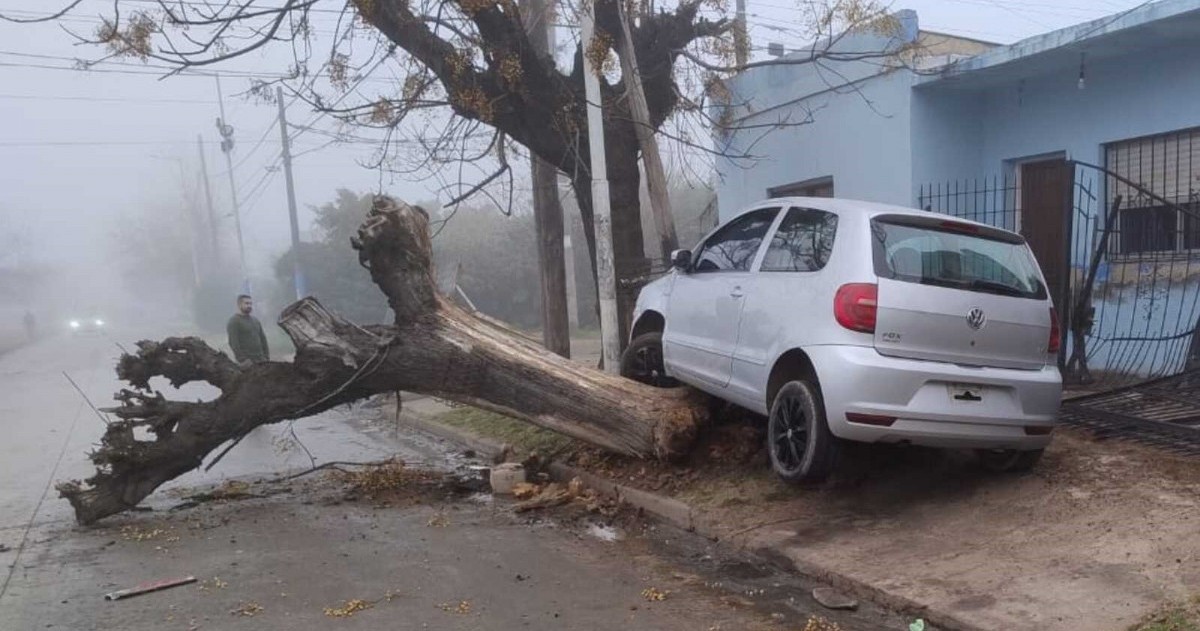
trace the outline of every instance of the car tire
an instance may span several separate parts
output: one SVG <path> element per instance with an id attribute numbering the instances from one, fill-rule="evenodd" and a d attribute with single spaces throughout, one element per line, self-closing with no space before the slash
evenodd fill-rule
<path id="1" fill-rule="evenodd" d="M 818 388 L 807 381 L 791 381 L 781 387 L 772 404 L 768 421 L 767 448 L 773 470 L 783 481 L 794 484 L 807 484 L 821 482 L 831 474 L 836 464 L 841 443 L 830 431 Z"/>
<path id="2" fill-rule="evenodd" d="M 649 332 L 636 336 L 621 355 L 620 366 L 620 374 L 624 377 L 655 387 L 666 388 L 676 387 L 680 385 L 679 381 L 666 375 L 663 354 L 662 332 Z"/>
<path id="3" fill-rule="evenodd" d="M 1034 450 L 977 450 L 976 453 L 980 463 L 986 470 L 995 473 L 1028 472 L 1038 463 L 1044 452 L 1043 448 Z"/>

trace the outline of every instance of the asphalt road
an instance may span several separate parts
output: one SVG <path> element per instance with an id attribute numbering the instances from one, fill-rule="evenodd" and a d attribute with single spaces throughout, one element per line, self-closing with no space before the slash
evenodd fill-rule
<path id="1" fill-rule="evenodd" d="M 767 570 L 721 560 L 703 546 L 679 548 L 688 537 L 646 527 L 600 528 L 589 518 L 572 521 L 517 516 L 488 494 L 420 497 L 389 505 L 346 495 L 346 489 L 317 475 L 270 487 L 277 495 L 234 502 L 213 502 L 178 511 L 169 510 L 192 487 L 208 488 L 227 479 L 253 480 L 334 460 L 365 461 L 394 456 L 438 470 L 461 469 L 462 459 L 451 447 L 420 434 L 364 420 L 378 411 L 336 411 L 287 426 L 259 428 L 209 473 L 193 472 L 159 490 L 145 502 L 153 511 L 113 517 L 90 529 L 75 526 L 68 503 L 58 498 L 52 483 L 92 473 L 85 455 L 104 425 L 66 376 L 99 407 L 108 404 L 119 386 L 112 369 L 121 344 L 131 349 L 132 339 L 111 332 L 103 336 L 53 337 L 0 358 L 0 545 L 0 629 L 313 629 L 754 629 L 803 628 L 809 613 L 790 609 L 789 582 Z M 144 581 L 193 575 L 203 582 L 111 603 L 102 594 Z M 869 610 L 839 620 L 843 629 L 880 629 L 878 614 Z M 334 617 L 337 609 L 355 598 L 372 604 L 349 617 Z M 161 383 L 169 397 L 210 398 L 215 392 L 200 387 L 173 394 Z M 754 601 L 767 590 L 774 592 L 768 607 Z"/>

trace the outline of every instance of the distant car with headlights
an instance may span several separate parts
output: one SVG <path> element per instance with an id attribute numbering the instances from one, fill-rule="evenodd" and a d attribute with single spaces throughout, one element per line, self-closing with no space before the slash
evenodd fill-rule
<path id="1" fill-rule="evenodd" d="M 676 252 L 673 272 L 643 287 L 637 300 L 630 346 L 622 358 L 622 375 L 662 387 L 681 382 L 768 417 L 767 446 L 775 473 L 788 482 L 815 482 L 830 474 L 843 441 L 894 443 L 975 449 L 987 469 L 1016 470 L 1032 468 L 1051 439 L 1061 398 L 1061 380 L 1055 361 L 1061 344 L 1058 322 L 1039 267 L 1023 236 L 1000 228 L 908 208 L 830 198 L 780 198 L 758 203 L 711 232 L 694 250 Z"/>
<path id="2" fill-rule="evenodd" d="M 73 334 L 93 334 L 101 332 L 107 324 L 101 317 L 92 316 L 88 317 L 74 318 L 68 321 L 68 327 Z"/>

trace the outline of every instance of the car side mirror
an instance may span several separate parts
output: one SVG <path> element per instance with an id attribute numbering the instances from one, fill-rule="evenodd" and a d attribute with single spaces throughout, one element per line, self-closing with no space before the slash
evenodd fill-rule
<path id="1" fill-rule="evenodd" d="M 683 273 L 690 273 L 692 262 L 692 251 L 685 249 L 678 249 L 672 252 L 672 266 Z"/>

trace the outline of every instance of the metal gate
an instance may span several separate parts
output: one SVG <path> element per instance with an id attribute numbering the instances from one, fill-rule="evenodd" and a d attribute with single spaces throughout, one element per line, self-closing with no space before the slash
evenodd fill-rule
<path id="1" fill-rule="evenodd" d="M 1185 184 L 1187 173 L 1156 174 L 1140 182 L 1105 167 L 1080 162 L 1062 160 L 1067 176 L 1057 180 L 1044 176 L 1042 181 L 1060 181 L 1062 206 L 1047 205 L 1056 197 L 1050 192 L 1031 193 L 1030 182 L 1020 182 L 1020 172 L 976 180 L 926 184 L 919 189 L 918 203 L 924 209 L 1025 233 L 1046 274 L 1065 336 L 1059 360 L 1065 382 L 1104 390 L 1173 375 L 1200 364 L 1200 348 L 1195 334 L 1200 313 L 1200 192 Z"/>

